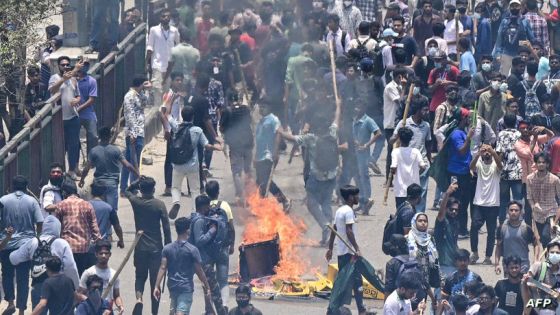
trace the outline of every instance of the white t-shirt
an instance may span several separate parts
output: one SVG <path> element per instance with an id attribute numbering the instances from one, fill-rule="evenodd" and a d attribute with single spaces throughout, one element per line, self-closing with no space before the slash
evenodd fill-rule
<path id="1" fill-rule="evenodd" d="M 445 22 L 444 39 L 447 41 L 456 41 L 456 23 L 455 19 L 450 19 L 452 20 L 446 20 Z M 447 43 L 447 46 L 448 54 L 457 53 L 456 46 L 457 48 L 456 43 L 452 44 Z M 463 31 L 463 27 L 462 23 L 458 20 L 458 32 L 460 35 Z"/>
<path id="2" fill-rule="evenodd" d="M 393 80 L 387 84 L 384 90 L 383 97 L 383 129 L 394 129 L 395 127 L 396 114 L 399 107 L 400 93 L 399 85 Z"/>
<path id="3" fill-rule="evenodd" d="M 354 212 L 352 208 L 348 205 L 344 205 L 337 209 L 335 216 L 334 223 L 336 227 L 338 234 L 346 241 L 350 244 L 347 236 L 346 227 L 347 224 L 353 224 L 353 230 L 356 235 L 356 217 Z M 351 252 L 345 244 L 336 237 L 335 242 L 336 252 L 337 256 L 341 256 L 347 254 Z"/>
<path id="4" fill-rule="evenodd" d="M 491 164 L 485 164 L 480 158 L 476 165 L 478 176 L 473 204 L 478 206 L 491 207 L 500 206 L 500 172 L 494 160 Z"/>
<path id="5" fill-rule="evenodd" d="M 392 161 L 391 168 L 396 168 L 396 172 L 393 181 L 394 193 L 396 197 L 407 197 L 407 187 L 413 183 L 420 184 L 420 167 L 425 168 L 426 166 L 420 151 L 416 148 L 406 147 L 400 147 L 394 149 L 391 154 Z"/>
<path id="6" fill-rule="evenodd" d="M 147 50 L 153 51 L 151 63 L 152 68 L 161 72 L 165 72 L 167 69 L 168 63 L 171 57 L 171 50 L 175 45 L 179 44 L 179 33 L 177 28 L 173 26 L 169 26 L 169 30 L 164 30 L 161 24 L 150 27 L 147 45 Z"/>
<path id="7" fill-rule="evenodd" d="M 383 315 L 410 315 L 412 312 L 411 304 L 410 300 L 403 300 L 399 298 L 397 294 L 397 290 L 394 290 L 387 298 L 384 305 L 383 310 Z"/>
<path id="8" fill-rule="evenodd" d="M 116 271 L 111 268 L 101 269 L 94 265 L 84 271 L 80 279 L 80 288 L 87 289 L 86 283 L 88 278 L 93 275 L 96 275 L 103 279 L 103 291 L 107 287 L 110 280 Z M 113 289 L 120 289 L 120 279 L 117 278 L 114 284 Z M 111 290 L 108 295 L 107 299 L 112 302 L 114 298 L 113 295 L 113 290 Z"/>

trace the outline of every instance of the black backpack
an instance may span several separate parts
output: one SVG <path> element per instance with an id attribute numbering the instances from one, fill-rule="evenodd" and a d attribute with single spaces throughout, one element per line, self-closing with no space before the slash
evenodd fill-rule
<path id="1" fill-rule="evenodd" d="M 372 56 L 372 60 L 374 61 L 373 70 L 373 74 L 378 77 L 382 77 L 383 76 L 385 72 L 385 68 L 383 60 L 382 51 L 385 46 L 380 46 L 378 45 L 371 54 Z"/>
<path id="2" fill-rule="evenodd" d="M 213 241 L 213 246 L 220 249 L 224 248 L 231 245 L 230 233 L 229 222 L 226 212 L 221 207 L 222 201 L 218 201 L 215 205 L 211 207 L 208 217 L 208 220 L 211 221 L 217 225 L 217 232 L 215 237 Z"/>
<path id="3" fill-rule="evenodd" d="M 402 231 L 397 231 L 397 219 L 406 202 L 403 202 L 397 210 L 396 214 L 391 214 L 385 224 L 383 233 L 382 244 L 382 250 L 384 254 L 392 256 L 390 245 L 391 236 L 394 234 L 402 234 Z"/>
<path id="4" fill-rule="evenodd" d="M 368 37 L 364 42 L 360 42 L 359 39 L 356 39 L 358 46 L 355 48 L 351 49 L 348 53 L 349 57 L 353 60 L 357 62 L 359 62 L 364 58 L 371 58 L 372 55 L 368 50 L 366 46 L 368 44 L 367 43 L 372 39 Z"/>
<path id="5" fill-rule="evenodd" d="M 194 152 L 194 145 L 193 147 L 190 131 L 191 126 L 192 128 L 192 123 L 182 123 L 179 127 L 177 131 L 173 133 L 170 146 L 169 153 L 171 163 L 181 165 L 179 164 L 184 164 L 191 160 L 193 156 Z"/>
<path id="6" fill-rule="evenodd" d="M 44 281 L 47 277 L 46 268 L 46 261 L 52 257 L 51 248 L 52 243 L 57 239 L 53 236 L 50 240 L 42 240 L 37 237 L 38 244 L 36 249 L 34 253 L 31 260 L 32 262 L 31 275 L 33 283 L 40 282 Z"/>
<path id="7" fill-rule="evenodd" d="M 421 274 L 422 274 L 420 267 L 416 259 L 410 257 L 406 258 L 403 258 L 405 257 L 399 255 L 394 258 L 401 262 L 401 265 L 399 269 L 397 279 L 403 274 L 407 272 L 410 272 L 415 271 Z"/>
<path id="8" fill-rule="evenodd" d="M 329 172 L 334 170 L 338 167 L 339 161 L 338 142 L 336 138 L 329 133 L 317 137 L 315 148 L 314 164 L 319 172 Z"/>

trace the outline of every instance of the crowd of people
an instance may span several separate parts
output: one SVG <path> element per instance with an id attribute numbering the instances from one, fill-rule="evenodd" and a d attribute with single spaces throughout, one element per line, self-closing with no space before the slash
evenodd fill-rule
<path id="1" fill-rule="evenodd" d="M 0 198 L 4 241 L 0 243 L 3 287 L 9 304 L 5 314 L 26 310 L 30 270 L 33 314 L 72 314 L 99 314 L 98 310 L 124 312 L 119 281 L 110 281 L 116 271 L 108 266 L 114 232 L 118 247 L 125 247 L 117 212 L 119 198 L 127 198 L 132 205 L 136 230 L 144 232 L 134 252 L 136 302 L 133 313 L 142 314 L 144 285 L 149 276 L 152 315 L 157 313 L 166 275 L 173 314 L 189 314 L 193 299 L 195 273 L 203 284 L 206 314 L 261 314 L 250 304 L 251 288 L 241 284 L 236 291 L 237 307 L 229 311 L 229 258 L 235 246 L 234 208 L 244 206 L 252 184 L 263 198 L 269 194 L 289 213 L 293 201 L 271 177 L 282 153 L 302 160 L 306 207 L 322 231 L 316 241 L 327 249 L 327 260 L 337 257 L 341 269 L 361 255 L 357 215 L 369 215 L 373 205 L 372 181 L 393 192 L 396 208 L 386 225 L 380 247 L 387 256 L 384 314 L 419 314 L 431 310 L 436 314 L 521 314 L 530 308 L 537 314 L 553 314 L 560 308 L 555 297 L 551 304 L 527 306 L 530 299 L 551 297 L 560 284 L 556 277 L 560 263 L 560 204 L 560 47 L 557 3 L 537 0 L 423 1 L 302 1 L 289 6 L 267 1 L 228 3 L 218 10 L 212 1 L 176 1 L 160 12 L 159 23 L 147 30 L 146 74 L 135 76 L 123 101 L 125 151 L 114 145 L 111 127 L 98 126 L 94 108 L 98 84 L 87 73 L 90 61 L 84 58 L 74 63 L 64 55 L 57 59 L 58 74 L 47 62 L 27 68 L 26 120 L 50 94 L 61 92 L 67 167 L 55 163 L 37 201 L 27 194 L 27 180 L 19 175 L 13 179 L 12 192 Z M 166 145 L 163 196 L 172 200 L 155 198 L 156 180 L 139 174 L 147 119 L 143 112 L 150 99 L 158 107 Z M 231 204 L 219 199 L 220 185 L 211 175 L 213 151 L 225 151 L 229 159 L 236 198 Z M 492 285 L 468 268 L 477 262 L 506 277 Z M 119 29 L 121 39 L 140 22 L 140 10 L 131 8 Z M 365 314 L 361 279 L 355 270 L 353 288 L 359 314 Z M 77 194 L 93 168 L 92 200 L 86 201 Z M 80 130 L 84 126 L 87 137 L 84 169 L 80 169 Z M 479 234 L 484 224 L 487 235 L 483 254 L 479 249 Z M 99 49 L 99 33 L 92 33 L 90 53 Z M 46 56 L 63 43 L 54 36 Z M 459 239 L 469 239 L 470 250 L 459 248 Z M 434 223 L 430 222 L 426 210 L 438 211 Z M 177 238 L 172 242 L 170 220 L 174 220 Z M 329 314 L 345 313 L 348 309 L 328 309 Z M 428 200 L 428 188 L 434 190 L 434 200 Z M 386 163 L 379 165 L 385 148 Z M 185 193 L 191 203 L 180 202 Z M 331 223 L 342 239 L 328 228 Z"/>

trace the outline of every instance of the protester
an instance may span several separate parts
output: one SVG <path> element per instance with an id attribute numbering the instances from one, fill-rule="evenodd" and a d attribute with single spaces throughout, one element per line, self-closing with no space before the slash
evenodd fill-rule
<path id="1" fill-rule="evenodd" d="M 495 286 L 495 291 L 499 308 L 507 312 L 507 314 L 519 314 L 523 313 L 524 305 L 521 289 L 521 281 L 523 274 L 520 256 L 512 255 L 504 258 L 504 267 L 505 265 L 504 273 L 506 274 L 507 278 L 498 281 Z"/>
<path id="2" fill-rule="evenodd" d="M 458 222 L 457 217 L 460 206 L 459 200 L 450 196 L 459 188 L 456 183 L 452 183 L 443 195 L 441 205 L 436 220 L 434 230 L 434 238 L 439 258 L 440 271 L 443 277 L 449 277 L 455 270 L 455 258 L 459 249 L 458 244 Z"/>
<path id="3" fill-rule="evenodd" d="M 235 293 L 236 301 L 238 306 L 229 311 L 228 315 L 262 315 L 262 312 L 256 308 L 250 303 L 251 297 L 251 287 L 245 284 L 241 284 L 236 288 Z"/>
<path id="4" fill-rule="evenodd" d="M 472 271 L 468 269 L 469 263 L 469 259 L 470 253 L 465 249 L 459 249 L 456 254 L 455 259 L 455 265 L 457 270 L 449 276 L 445 278 L 444 284 L 442 290 L 442 297 L 447 298 L 462 293 L 464 289 L 465 284 L 471 281 L 476 281 L 480 283 L 484 283 L 483 282 L 480 276 Z"/>
<path id="5" fill-rule="evenodd" d="M 97 80 L 88 74 L 90 66 L 90 61 L 87 59 L 82 59 L 82 67 L 77 73 L 78 87 L 80 91 L 80 102 L 76 109 L 80 117 L 80 125 L 85 128 L 86 133 L 87 149 L 86 153 L 89 154 L 89 153 L 93 147 L 97 146 L 98 142 L 97 125 L 97 118 L 95 108 L 95 104 L 97 97 Z"/>
<path id="6" fill-rule="evenodd" d="M 9 303 L 4 312 L 8 314 L 13 314 L 18 309 L 22 315 L 27 308 L 27 302 L 29 291 L 29 276 L 31 265 L 30 263 L 23 263 L 16 265 L 12 264 L 9 258 L 10 254 L 41 233 L 44 219 L 39 205 L 36 199 L 27 194 L 28 182 L 24 176 L 19 175 L 12 178 L 12 186 L 13 192 L 5 195 L 0 198 L 0 207 L 2 214 L 3 226 L 13 228 L 10 239 L 4 247 L 0 248 L 0 258 L 2 266 L 2 285 L 4 292 L 4 299 Z M 6 231 L 2 231 L 2 236 L 6 238 Z"/>
<path id="7" fill-rule="evenodd" d="M 96 263 L 84 271 L 81 275 L 78 292 L 85 295 L 88 286 L 87 285 L 88 279 L 95 274 L 103 280 L 103 284 L 102 289 L 109 292 L 107 297 L 109 304 L 116 308 L 119 315 L 123 314 L 125 310 L 123 300 L 120 293 L 120 278 L 113 279 L 115 274 L 115 270 L 109 267 L 109 262 L 111 255 L 111 243 L 106 240 L 98 240 L 95 244 L 95 251 Z M 110 280 L 114 280 L 112 288 L 108 287 Z"/>
<path id="8" fill-rule="evenodd" d="M 33 310 L 32 315 L 36 315 L 43 314 L 44 310 L 48 310 L 50 314 L 56 314 L 67 315 L 74 314 L 74 310 L 75 284 L 73 280 L 61 272 L 63 265 L 61 259 L 55 255 L 45 262 L 48 278 L 43 282 L 40 300 Z"/>
<path id="9" fill-rule="evenodd" d="M 117 247 L 124 248 L 124 244 L 123 231 L 119 221 L 118 213 L 113 207 L 103 200 L 107 188 L 101 181 L 94 181 L 91 186 L 91 191 L 92 199 L 88 201 L 92 206 L 95 212 L 96 220 L 101 234 L 101 238 L 111 240 L 112 238 L 112 230 L 113 228 L 118 239 L 117 243 Z"/>
<path id="10" fill-rule="evenodd" d="M 144 286 L 149 274 L 150 280 L 151 293 L 155 288 L 158 267 L 161 260 L 161 252 L 164 245 L 171 243 L 171 235 L 169 221 L 165 205 L 161 200 L 154 198 L 155 187 L 156 183 L 154 179 L 150 177 L 141 176 L 138 180 L 130 185 L 125 192 L 126 197 L 130 200 L 134 214 L 136 232 L 143 231 L 143 235 L 136 247 L 134 253 L 135 278 L 136 304 L 135 309 L 142 313 Z M 152 296 L 151 307 L 151 314 L 158 314 L 159 301 Z M 137 190 L 140 190 L 142 196 L 137 196 Z M 162 231 L 164 236 L 163 245 L 162 242 Z"/>
<path id="11" fill-rule="evenodd" d="M 40 192 L 39 203 L 41 207 L 42 213 L 44 217 L 56 210 L 56 204 L 62 200 L 61 190 L 61 186 L 64 180 L 63 173 L 63 166 L 59 163 L 56 162 L 51 164 L 50 168 L 49 179 L 48 183 L 42 187 Z"/>
<path id="12" fill-rule="evenodd" d="M 534 311 L 538 313 L 554 313 L 559 304 L 551 298 L 549 294 L 543 292 L 536 288 L 528 286 L 528 280 L 535 280 L 551 287 L 556 287 L 558 284 L 555 275 L 558 271 L 560 266 L 560 239 L 554 239 L 546 245 L 546 255 L 544 260 L 534 262 L 528 272 L 522 276 L 522 295 L 527 298 L 525 299 L 538 298 L 550 299 L 552 303 L 545 305 L 533 304 L 534 308 L 526 304 L 526 309 L 529 311 Z"/>
<path id="13" fill-rule="evenodd" d="M 416 294 L 417 290 L 421 288 L 421 284 L 420 279 L 422 275 L 418 272 L 409 272 L 403 274 L 400 278 L 397 289 L 396 289 L 386 298 L 383 310 L 384 314 L 413 314 L 411 304 L 411 300 Z M 419 314 L 425 310 L 426 306 L 425 302 L 423 302 L 418 306 L 417 313 Z"/>

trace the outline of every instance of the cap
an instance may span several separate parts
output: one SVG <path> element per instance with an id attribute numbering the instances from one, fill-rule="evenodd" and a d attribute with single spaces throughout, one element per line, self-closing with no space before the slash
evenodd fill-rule
<path id="1" fill-rule="evenodd" d="M 394 37 L 398 37 L 398 33 L 397 33 L 390 28 L 388 28 L 384 30 L 382 34 L 382 37 L 390 37 L 388 36 Z"/>
<path id="2" fill-rule="evenodd" d="M 512 0 L 509 2 L 509 6 L 511 6 L 513 4 L 517 4 L 521 5 L 521 4 L 520 0 Z"/>
<path id="3" fill-rule="evenodd" d="M 360 60 L 359 66 L 362 71 L 366 73 L 372 72 L 373 70 L 374 63 L 372 59 L 367 57 Z"/>

